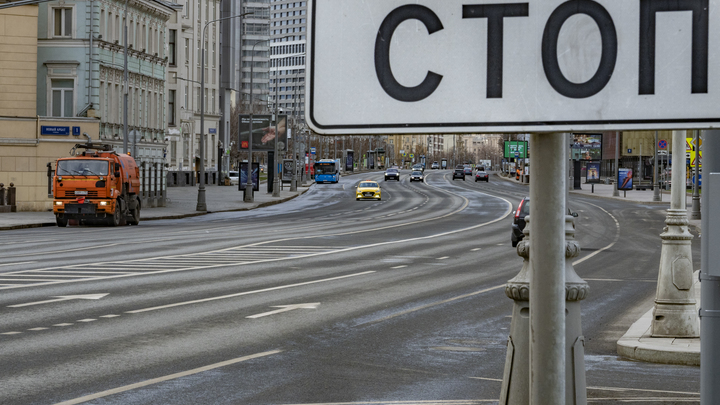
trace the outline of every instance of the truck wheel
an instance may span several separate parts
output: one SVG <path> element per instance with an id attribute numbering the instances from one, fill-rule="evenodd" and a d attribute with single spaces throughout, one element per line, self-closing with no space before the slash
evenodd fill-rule
<path id="1" fill-rule="evenodd" d="M 61 218 L 60 216 L 56 216 L 56 222 L 58 227 L 66 227 L 68 223 L 68 222 L 67 218 Z"/>
<path id="2" fill-rule="evenodd" d="M 130 211 L 130 216 L 126 222 L 130 225 L 138 225 L 140 220 L 140 205 L 139 201 L 138 201 L 135 209 Z"/>
<path id="3" fill-rule="evenodd" d="M 118 203 L 113 214 L 113 216 L 108 219 L 109 223 L 110 226 L 115 227 L 119 226 L 121 223 L 121 219 L 122 215 L 120 211 L 119 203 Z"/>

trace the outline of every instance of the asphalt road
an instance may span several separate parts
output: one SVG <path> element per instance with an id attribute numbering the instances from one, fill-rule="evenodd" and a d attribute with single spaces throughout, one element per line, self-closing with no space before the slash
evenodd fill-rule
<path id="1" fill-rule="evenodd" d="M 343 177 L 339 184 L 317 184 L 302 196 L 283 204 L 247 212 L 221 213 L 179 220 L 142 222 L 140 226 L 115 228 L 91 227 L 41 228 L 0 232 L 0 404 L 332 404 L 496 404 L 500 391 L 512 305 L 504 292 L 504 283 L 518 273 L 523 262 L 510 245 L 510 214 L 529 188 L 492 177 L 489 184 L 451 179 L 450 171 L 432 171 L 424 183 L 409 183 L 405 171 L 400 182 L 382 182 L 383 201 L 354 201 L 354 185 L 363 178 L 382 180 L 382 173 Z M 590 296 L 582 303 L 589 403 L 699 403 L 699 368 L 630 362 L 617 357 L 614 344 L 652 303 L 659 263 L 660 239 L 665 212 L 662 207 L 571 196 L 569 207 L 578 213 L 576 237 L 583 250 L 574 269 L 590 284 Z M 699 239 L 693 241 L 695 268 L 699 267 Z"/>

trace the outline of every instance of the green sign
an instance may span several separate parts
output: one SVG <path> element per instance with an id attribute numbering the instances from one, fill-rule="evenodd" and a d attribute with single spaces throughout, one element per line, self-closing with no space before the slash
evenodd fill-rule
<path id="1" fill-rule="evenodd" d="M 527 153 L 528 151 L 528 143 L 525 141 L 504 141 L 504 156 L 506 159 L 513 158 L 521 158 L 523 159 L 528 157 Z"/>

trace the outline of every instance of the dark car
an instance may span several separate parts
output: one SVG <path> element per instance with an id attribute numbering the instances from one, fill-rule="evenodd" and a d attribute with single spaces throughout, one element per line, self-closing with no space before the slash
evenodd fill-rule
<path id="1" fill-rule="evenodd" d="M 457 179 L 461 179 L 465 180 L 465 172 L 463 168 L 461 166 L 460 168 L 456 168 L 453 173 L 453 177 L 452 178 L 453 180 Z"/>
<path id="2" fill-rule="evenodd" d="M 399 181 L 400 179 L 400 175 L 398 169 L 390 168 L 388 169 L 387 169 L 384 175 L 384 180 L 386 181 L 390 179 L 391 180 L 395 180 Z"/>
<path id="3" fill-rule="evenodd" d="M 475 177 L 475 181 L 482 181 L 489 182 L 489 176 L 488 174 L 483 167 L 479 167 L 476 173 Z"/>
<path id="4" fill-rule="evenodd" d="M 472 168 L 470 167 L 466 167 L 462 170 L 464 170 L 464 174 L 470 176 L 472 175 Z"/>
<path id="5" fill-rule="evenodd" d="M 515 213 L 511 227 L 512 227 L 511 240 L 512 246 L 516 247 L 519 242 L 525 237 L 523 231 L 526 225 L 525 217 L 530 213 L 529 201 L 529 197 L 525 197 L 520 203 Z M 568 209 L 567 214 L 578 218 L 578 214 Z"/>
<path id="6" fill-rule="evenodd" d="M 418 170 L 412 172 L 409 178 L 410 178 L 410 182 L 417 181 L 423 182 L 424 178 L 423 172 Z"/>

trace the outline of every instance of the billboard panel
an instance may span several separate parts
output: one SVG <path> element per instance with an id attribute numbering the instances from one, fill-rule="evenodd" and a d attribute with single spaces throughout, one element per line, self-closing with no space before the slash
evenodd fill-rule
<path id="1" fill-rule="evenodd" d="M 271 115 L 253 115 L 252 119 L 253 121 L 252 130 L 253 152 L 259 152 L 274 151 L 276 138 L 275 126 Z M 250 132 L 250 115 L 243 115 L 239 116 L 240 124 L 240 150 L 246 150 L 249 148 L 248 141 L 248 135 Z M 287 115 L 278 115 L 279 120 L 277 127 L 279 134 L 279 138 L 278 151 L 287 151 Z"/>
<path id="2" fill-rule="evenodd" d="M 571 159 L 576 160 L 588 160 L 593 161 L 598 160 L 602 160 L 602 134 L 573 134 L 573 144 L 571 145 L 572 153 Z"/>

